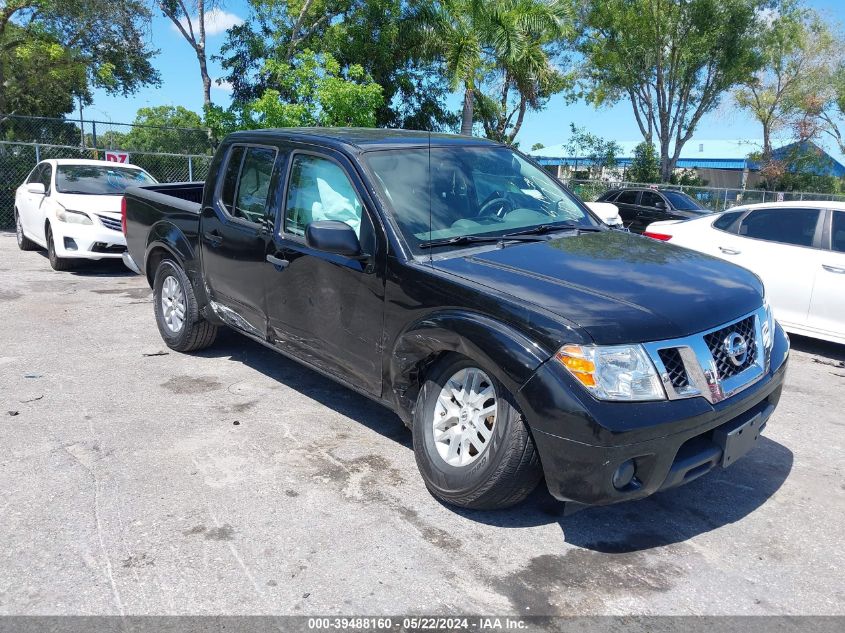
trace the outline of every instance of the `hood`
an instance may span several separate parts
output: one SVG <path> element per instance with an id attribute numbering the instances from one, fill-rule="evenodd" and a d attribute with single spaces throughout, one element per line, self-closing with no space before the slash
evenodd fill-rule
<path id="1" fill-rule="evenodd" d="M 522 243 L 462 257 L 433 261 L 433 267 L 543 307 L 583 328 L 597 344 L 633 343 L 681 337 L 712 328 L 757 309 L 762 301 L 762 284 L 754 274 L 733 264 L 690 250 L 627 233 L 605 231 L 563 237 L 546 241 Z"/>
<path id="2" fill-rule="evenodd" d="M 60 204 L 68 209 L 88 212 L 99 213 L 120 214 L 122 195 L 89 195 L 67 194 L 56 192 L 53 197 Z"/>

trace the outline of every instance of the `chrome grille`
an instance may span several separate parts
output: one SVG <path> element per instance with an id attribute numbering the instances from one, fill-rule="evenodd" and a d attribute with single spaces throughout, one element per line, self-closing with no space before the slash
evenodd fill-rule
<path id="1" fill-rule="evenodd" d="M 122 232 L 122 225 L 120 219 L 115 219 L 111 217 L 103 215 L 97 214 L 97 216 L 101 223 L 107 228 L 115 231 Z"/>
<path id="2" fill-rule="evenodd" d="M 767 351 L 764 347 L 761 331 L 762 325 L 768 319 L 763 307 L 730 323 L 697 334 L 675 339 L 651 342 L 643 344 L 658 372 L 669 400 L 694 397 L 702 397 L 711 403 L 719 402 L 748 387 L 762 378 L 767 370 Z"/>
<path id="3" fill-rule="evenodd" d="M 755 363 L 756 355 L 755 316 L 750 316 L 738 322 L 706 335 L 704 339 L 713 356 L 719 378 L 723 380 L 737 375 Z M 733 362 L 726 351 L 725 340 L 734 333 L 739 334 L 747 344 L 748 350 L 744 362 L 738 365 Z"/>
<path id="4" fill-rule="evenodd" d="M 689 386 L 689 380 L 678 348 L 667 348 L 658 350 L 659 356 L 665 367 L 669 380 L 674 388 L 678 389 L 682 389 Z"/>

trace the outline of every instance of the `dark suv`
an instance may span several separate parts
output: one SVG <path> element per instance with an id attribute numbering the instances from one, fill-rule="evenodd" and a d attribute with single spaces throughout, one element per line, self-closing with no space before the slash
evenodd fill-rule
<path id="1" fill-rule="evenodd" d="M 711 212 L 686 194 L 675 190 L 663 188 L 626 188 L 610 190 L 599 197 L 597 201 L 602 202 L 610 202 L 617 206 L 624 226 L 634 233 L 642 233 L 648 225 L 654 222 L 665 220 L 677 220 L 692 219 Z"/>
<path id="2" fill-rule="evenodd" d="M 146 275 L 154 290 L 154 308 L 160 334 L 170 348 L 187 353 L 213 344 L 218 327 L 225 325 L 326 375 L 393 409 L 411 429 L 418 467 L 431 493 L 448 502 L 471 508 L 500 508 L 522 500 L 544 476 L 552 495 L 575 504 L 604 504 L 633 499 L 689 481 L 718 466 L 728 466 L 753 446 L 780 398 L 789 344 L 765 303 L 762 282 L 751 272 L 713 257 L 606 227 L 572 194 L 527 157 L 507 147 L 481 139 L 393 130 L 284 129 L 235 133 L 222 142 L 204 182 L 130 188 L 124 199 L 129 267 Z M 280 406 L 277 416 L 307 436 L 307 420 Z"/>

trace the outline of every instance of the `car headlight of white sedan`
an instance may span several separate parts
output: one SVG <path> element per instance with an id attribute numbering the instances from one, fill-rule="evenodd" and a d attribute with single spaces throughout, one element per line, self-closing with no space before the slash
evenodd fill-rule
<path id="1" fill-rule="evenodd" d="M 88 225 L 92 225 L 93 223 L 92 219 L 85 212 L 72 210 L 63 208 L 59 208 L 56 213 L 57 218 L 61 221 L 69 224 Z"/>

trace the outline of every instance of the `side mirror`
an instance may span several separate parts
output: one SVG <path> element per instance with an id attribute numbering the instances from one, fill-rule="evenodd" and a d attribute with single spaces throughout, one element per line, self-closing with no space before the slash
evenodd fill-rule
<path id="1" fill-rule="evenodd" d="M 359 240 L 353 228 L 348 224 L 335 220 L 323 220 L 312 222 L 306 226 L 305 237 L 306 243 L 310 248 L 351 258 L 359 258 L 364 257 Z"/>
<path id="2" fill-rule="evenodd" d="M 32 183 L 27 183 L 26 188 L 27 192 L 38 195 L 45 195 L 46 191 L 44 185 L 39 182 L 34 182 Z"/>
<path id="3" fill-rule="evenodd" d="M 655 208 L 663 210 L 667 209 L 666 208 L 666 203 L 661 200 L 659 200 L 655 202 Z"/>

